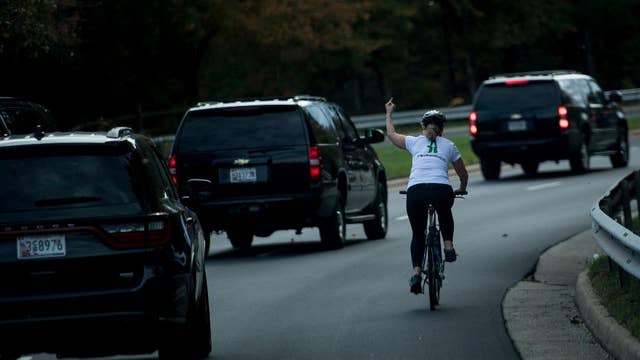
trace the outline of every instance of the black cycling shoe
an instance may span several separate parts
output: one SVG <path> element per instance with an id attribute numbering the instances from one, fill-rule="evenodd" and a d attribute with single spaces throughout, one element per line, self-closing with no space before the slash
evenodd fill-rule
<path id="1" fill-rule="evenodd" d="M 444 249 L 445 259 L 446 262 L 455 262 L 457 258 L 457 255 L 455 249 L 451 248 L 452 249 Z"/>
<path id="2" fill-rule="evenodd" d="M 422 289 L 421 282 L 422 284 L 422 279 L 421 275 L 415 274 L 417 275 L 412 276 L 409 282 L 410 282 L 410 292 L 417 295 L 422 293 Z"/>

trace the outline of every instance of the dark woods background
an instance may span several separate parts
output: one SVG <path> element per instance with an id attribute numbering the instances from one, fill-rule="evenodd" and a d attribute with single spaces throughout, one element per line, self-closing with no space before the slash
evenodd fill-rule
<path id="1" fill-rule="evenodd" d="M 528 1 L 494 0 L 436 0 L 432 1 L 354 0 L 350 1 L 298 0 L 157 0 L 151 1 L 105 0 L 0 0 L 0 96 L 21 96 L 48 106 L 65 128 L 76 128 L 102 120 L 109 123 L 125 123 L 152 133 L 173 132 L 183 110 L 199 101 L 301 94 L 320 95 L 337 102 L 353 114 L 382 112 L 385 99 L 392 95 L 401 110 L 469 103 L 478 84 L 493 73 L 549 69 L 575 69 L 595 76 L 605 89 L 640 88 L 640 0 Z"/>

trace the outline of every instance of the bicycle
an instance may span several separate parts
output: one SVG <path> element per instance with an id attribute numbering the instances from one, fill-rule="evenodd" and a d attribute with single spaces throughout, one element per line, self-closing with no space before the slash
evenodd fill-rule
<path id="1" fill-rule="evenodd" d="M 430 311 L 434 311 L 439 304 L 440 292 L 443 283 L 445 262 L 442 256 L 442 241 L 437 220 L 437 213 L 433 204 L 428 204 L 428 218 L 425 230 L 426 240 L 425 253 L 423 257 L 422 272 L 425 276 L 422 286 L 423 290 L 428 283 Z M 463 199 L 467 192 L 454 192 L 454 197 Z M 400 194 L 406 195 L 407 191 L 401 189 Z"/>

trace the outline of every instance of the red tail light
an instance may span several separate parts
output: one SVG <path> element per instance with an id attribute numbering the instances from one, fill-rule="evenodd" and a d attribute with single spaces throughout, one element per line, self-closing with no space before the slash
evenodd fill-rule
<path id="1" fill-rule="evenodd" d="M 151 215 L 145 219 L 141 219 L 138 221 L 113 224 L 106 224 L 101 226 L 103 230 L 107 233 L 106 242 L 112 247 L 116 249 L 124 249 L 150 247 L 157 246 L 169 242 L 170 238 L 168 216 L 167 214 L 161 213 Z"/>
<path id="2" fill-rule="evenodd" d="M 316 182 L 320 180 L 321 176 L 321 160 L 318 147 L 314 146 L 309 148 L 309 156 L 310 174 L 310 178 L 312 182 Z"/>
<path id="3" fill-rule="evenodd" d="M 177 176 L 177 159 L 175 155 L 173 155 L 169 157 L 168 165 L 171 176 L 172 181 L 175 185 L 178 181 Z"/>
<path id="4" fill-rule="evenodd" d="M 524 85 L 529 83 L 529 80 L 524 79 L 521 79 L 517 80 L 509 80 L 505 82 L 505 84 L 510 86 L 511 85 Z"/>
<path id="5" fill-rule="evenodd" d="M 561 106 L 559 107 L 558 108 L 558 115 L 560 116 L 559 121 L 559 125 L 560 129 L 565 130 L 569 128 L 570 124 L 569 120 L 565 117 L 568 115 L 568 110 L 565 106 Z"/>
<path id="6" fill-rule="evenodd" d="M 476 124 L 477 118 L 477 113 L 474 111 L 469 114 L 469 131 L 472 136 L 476 136 L 478 132 L 478 129 Z"/>
<path id="7" fill-rule="evenodd" d="M 568 111 L 566 107 L 565 106 L 561 106 L 559 107 L 558 108 L 558 113 L 561 117 L 565 117 L 568 113 Z"/>

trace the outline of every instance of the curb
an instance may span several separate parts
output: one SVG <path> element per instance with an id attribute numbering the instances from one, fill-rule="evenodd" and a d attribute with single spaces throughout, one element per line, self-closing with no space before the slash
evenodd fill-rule
<path id="1" fill-rule="evenodd" d="M 617 359 L 640 359 L 640 341 L 633 336 L 627 329 L 622 326 L 611 316 L 600 302 L 591 285 L 588 275 L 588 269 L 579 274 L 576 286 L 575 300 L 585 323 L 590 330 L 606 350 Z"/>

